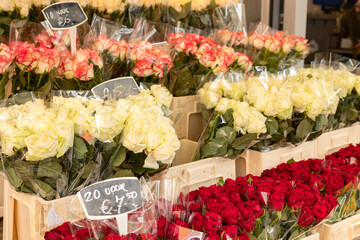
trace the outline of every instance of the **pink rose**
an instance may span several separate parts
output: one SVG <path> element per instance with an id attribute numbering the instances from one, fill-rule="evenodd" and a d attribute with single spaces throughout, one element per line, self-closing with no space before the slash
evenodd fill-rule
<path id="1" fill-rule="evenodd" d="M 14 42 L 10 44 L 10 46 L 16 53 L 16 63 L 18 67 L 22 70 L 24 70 L 27 72 L 31 71 L 31 65 L 33 62 L 34 61 L 33 56 L 35 48 L 35 44 L 26 42 Z M 26 67 L 26 71 L 25 69 Z"/>
<path id="2" fill-rule="evenodd" d="M 249 41 L 249 43 L 254 47 L 257 49 L 262 50 L 260 49 L 264 48 L 265 44 L 265 40 L 266 40 L 264 35 L 262 35 L 256 32 L 255 32 L 250 36 Z"/>
<path id="3" fill-rule="evenodd" d="M 4 73 L 11 64 L 13 61 L 15 57 L 15 53 L 14 51 L 10 49 L 10 47 L 5 44 L 1 43 L 0 44 L 0 74 Z"/>
<path id="4" fill-rule="evenodd" d="M 33 56 L 33 61 L 31 65 L 31 69 L 37 74 L 40 74 L 47 73 L 54 69 L 58 67 L 60 60 L 59 51 L 55 48 L 53 48 L 52 44 L 49 42 L 42 42 L 34 49 Z"/>

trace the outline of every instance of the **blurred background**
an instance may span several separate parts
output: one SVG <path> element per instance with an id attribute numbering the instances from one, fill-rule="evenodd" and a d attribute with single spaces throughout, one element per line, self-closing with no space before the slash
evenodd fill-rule
<path id="1" fill-rule="evenodd" d="M 356 59 L 360 59 L 360 0 L 306 0 L 278 0 L 244 0 L 246 8 L 246 17 L 248 23 L 260 21 L 268 23 L 271 27 L 300 35 L 309 39 L 311 50 L 310 56 L 306 59 L 305 63 L 310 63 L 314 58 L 315 53 L 320 52 L 332 52 Z M 290 21 L 293 26 L 291 30 L 285 25 Z M 286 20 L 287 15 L 295 19 Z M 299 15 L 303 15 L 303 18 L 299 18 Z"/>

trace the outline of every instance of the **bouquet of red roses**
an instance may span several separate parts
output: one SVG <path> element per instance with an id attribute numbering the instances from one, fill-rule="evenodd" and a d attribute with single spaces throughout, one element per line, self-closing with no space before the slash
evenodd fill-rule
<path id="1" fill-rule="evenodd" d="M 140 234 L 130 233 L 126 235 L 119 235 L 117 228 L 117 224 L 115 219 L 104 220 L 100 221 L 96 221 L 85 219 L 74 223 L 66 222 L 50 231 L 45 233 L 45 240 L 88 240 L 92 239 L 113 240 L 155 240 L 159 238 L 151 234 L 145 233 Z"/>

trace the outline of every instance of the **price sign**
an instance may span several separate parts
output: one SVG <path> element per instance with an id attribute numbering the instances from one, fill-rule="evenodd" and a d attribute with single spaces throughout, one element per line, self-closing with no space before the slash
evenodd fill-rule
<path id="1" fill-rule="evenodd" d="M 81 7 L 78 2 L 66 2 L 56 3 L 48 6 L 42 10 L 45 17 L 50 24 L 52 29 L 57 30 L 62 30 L 72 28 L 82 24 L 88 19 L 86 15 Z"/>
<path id="2" fill-rule="evenodd" d="M 91 89 L 92 92 L 97 99 L 102 100 L 117 100 L 121 98 L 125 98 L 130 95 L 136 95 L 140 93 L 140 90 L 136 82 L 133 77 L 121 77 L 123 78 L 118 78 L 107 81 L 100 84 Z"/>
<path id="3" fill-rule="evenodd" d="M 86 217 L 92 220 L 98 220 L 112 218 L 120 216 L 124 216 L 124 214 L 132 212 L 136 210 L 142 206 L 141 187 L 137 178 L 133 177 L 126 178 L 118 178 L 102 181 L 89 186 L 78 192 L 77 195 L 84 210 Z"/>

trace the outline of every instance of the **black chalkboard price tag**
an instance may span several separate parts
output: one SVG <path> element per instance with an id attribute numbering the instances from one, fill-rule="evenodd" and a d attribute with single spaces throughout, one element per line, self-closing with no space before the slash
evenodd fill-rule
<path id="1" fill-rule="evenodd" d="M 70 2 L 62 2 L 53 4 L 48 6 L 42 10 L 45 17 L 50 24 L 52 29 L 57 30 L 62 30 L 72 28 L 82 24 L 88 19 L 82 8 L 77 1 L 72 1 Z"/>
<path id="2" fill-rule="evenodd" d="M 93 184 L 83 189 L 77 193 L 77 195 L 84 210 L 86 217 L 92 220 L 98 220 L 112 218 L 132 212 L 140 208 L 142 205 L 141 186 L 137 178 L 133 177 L 128 177 L 124 178 L 116 178 L 103 181 Z"/>

